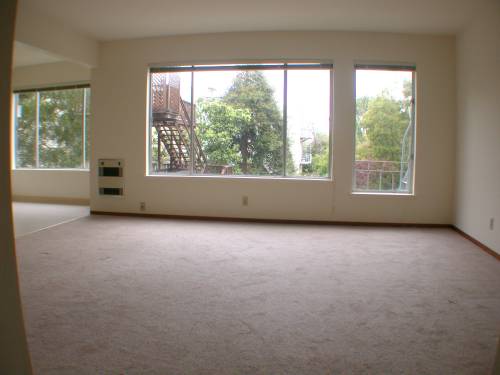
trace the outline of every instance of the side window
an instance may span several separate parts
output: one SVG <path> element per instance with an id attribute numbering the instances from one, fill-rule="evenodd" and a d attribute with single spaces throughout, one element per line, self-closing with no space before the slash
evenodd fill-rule
<path id="1" fill-rule="evenodd" d="M 415 69 L 411 67 L 393 67 L 363 66 L 356 66 L 356 113 L 355 136 L 355 157 L 353 169 L 353 192 L 394 193 L 411 194 L 413 190 L 415 135 Z"/>
<path id="2" fill-rule="evenodd" d="M 57 89 L 45 89 L 19 92 L 15 93 L 15 164 L 16 168 L 88 168 L 89 147 L 90 103 L 90 87 L 76 87 Z"/>

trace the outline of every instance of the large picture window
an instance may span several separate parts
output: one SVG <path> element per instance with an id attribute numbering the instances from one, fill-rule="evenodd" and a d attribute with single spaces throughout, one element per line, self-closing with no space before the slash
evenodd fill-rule
<path id="1" fill-rule="evenodd" d="M 353 190 L 359 192 L 381 192 L 409 194 L 413 192 L 413 174 L 415 139 L 415 69 L 411 67 L 395 67 L 363 66 L 356 66 L 356 127 L 355 135 L 356 139 L 354 169 L 353 174 Z"/>
<path id="2" fill-rule="evenodd" d="M 87 85 L 68 88 L 55 88 L 36 90 L 26 90 L 15 92 L 15 142 L 14 147 L 16 168 L 80 168 L 87 169 L 89 165 L 89 137 L 90 115 L 90 89 Z"/>
<path id="3" fill-rule="evenodd" d="M 332 68 L 331 64 L 263 64 L 257 65 L 191 66 L 185 67 L 152 68 L 150 74 L 150 90 L 149 175 L 190 175 L 330 177 L 330 169 Z"/>

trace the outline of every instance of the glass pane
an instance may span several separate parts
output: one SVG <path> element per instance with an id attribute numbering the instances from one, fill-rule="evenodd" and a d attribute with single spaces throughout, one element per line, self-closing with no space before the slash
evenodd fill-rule
<path id="1" fill-rule="evenodd" d="M 40 92 L 40 118 L 39 141 L 40 167 L 45 168 L 80 168 L 83 166 L 82 159 L 82 149 L 83 97 L 84 89 L 69 89 L 67 90 L 61 90 Z"/>
<path id="2" fill-rule="evenodd" d="M 392 192 L 402 192 L 406 193 L 411 191 L 412 169 L 411 163 L 413 152 L 413 138 L 414 134 L 412 116 L 413 71 L 405 71 L 371 70 L 357 69 L 356 74 L 356 144 L 354 174 L 354 190 L 359 191 Z"/>
<path id="3" fill-rule="evenodd" d="M 85 114 L 86 112 L 85 127 L 85 163 L 84 167 L 89 169 L 90 163 L 90 149 L 91 143 L 90 138 L 91 116 L 91 109 L 90 105 L 91 99 L 91 92 L 90 88 L 85 88 L 85 97 L 86 95 L 85 101 L 86 109 Z"/>
<path id="4" fill-rule="evenodd" d="M 330 101 L 330 70 L 289 70 L 287 74 L 287 137 L 288 141 L 287 168 L 287 175 L 294 176 L 328 177 L 329 173 Z"/>
<path id="5" fill-rule="evenodd" d="M 197 157 L 195 173 L 221 175 L 241 175 L 270 176 L 283 174 L 283 94 L 284 74 L 283 70 L 247 71 L 202 71 L 194 73 L 194 88 L 196 107 L 195 148 Z"/>
<path id="6" fill-rule="evenodd" d="M 180 72 L 178 73 L 151 73 L 151 108 L 152 116 L 150 136 L 150 174 L 189 174 L 191 162 L 191 143 L 190 139 L 192 123 L 191 72 Z"/>
<path id="7" fill-rule="evenodd" d="M 17 94 L 16 123 L 16 144 L 15 148 L 16 152 L 16 168 L 36 168 L 36 93 L 34 92 Z"/>

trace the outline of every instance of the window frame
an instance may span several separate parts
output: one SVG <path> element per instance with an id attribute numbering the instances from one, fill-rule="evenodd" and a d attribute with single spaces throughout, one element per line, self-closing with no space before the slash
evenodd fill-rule
<path id="1" fill-rule="evenodd" d="M 225 62 L 211 63 L 167 64 L 159 64 L 149 65 L 147 74 L 148 81 L 147 105 L 146 160 L 145 176 L 156 178 L 201 178 L 234 179 L 265 179 L 304 180 L 333 181 L 333 152 L 334 102 L 334 64 L 330 61 L 320 61 L 308 60 L 303 62 L 288 61 L 270 62 L 239 62 L 235 63 Z M 194 167 L 192 161 L 188 170 L 189 174 L 174 174 L 170 173 L 160 174 L 155 174 L 151 172 L 152 162 L 152 135 L 151 131 L 153 118 L 152 108 L 151 73 L 191 72 L 191 100 L 194 100 L 194 72 L 199 71 L 243 71 L 245 70 L 283 70 L 283 105 L 282 109 L 283 119 L 283 171 L 281 175 L 223 175 L 194 173 Z M 324 176 L 289 176 L 286 171 L 288 135 L 287 130 L 287 74 L 288 70 L 329 70 L 329 119 L 328 124 L 329 128 L 328 137 L 329 142 L 328 165 L 328 174 Z M 190 150 L 192 156 L 194 152 L 194 144 L 190 141 Z M 194 105 L 191 109 L 192 118 L 194 118 Z M 191 127 L 190 134 L 192 140 L 193 129 Z"/>
<path id="2" fill-rule="evenodd" d="M 411 197 L 415 196 L 415 172 L 417 124 L 416 118 L 417 98 L 417 64 L 398 64 L 364 63 L 356 63 L 353 65 L 354 91 L 354 114 L 356 114 L 357 96 L 356 90 L 357 82 L 357 70 L 364 70 L 397 71 L 403 71 L 412 72 L 412 82 L 410 119 L 411 125 L 411 154 L 409 157 L 409 168 L 412 167 L 409 174 L 408 191 L 386 190 L 370 190 L 356 189 L 356 174 L 355 170 L 357 139 L 356 138 L 356 132 L 357 126 L 355 117 L 353 132 L 353 141 L 352 168 L 351 195 L 362 195 L 394 196 Z"/>
<path id="3" fill-rule="evenodd" d="M 35 170 L 39 171 L 48 170 L 90 171 L 90 158 L 87 160 L 87 146 L 87 101 L 88 99 L 87 88 L 90 92 L 91 86 L 89 82 L 75 84 L 51 86 L 35 87 L 12 90 L 14 108 L 13 113 L 13 145 L 12 149 L 13 163 L 12 167 L 16 170 Z M 44 92 L 55 91 L 72 90 L 73 89 L 84 89 L 82 104 L 82 122 L 81 126 L 82 142 L 82 162 L 80 167 L 68 168 L 70 167 L 52 167 L 48 168 L 40 166 L 40 120 L 40 93 Z M 36 94 L 35 127 L 35 166 L 31 167 L 19 167 L 17 158 L 18 140 L 17 130 L 18 124 L 18 108 L 19 94 L 32 93 Z"/>

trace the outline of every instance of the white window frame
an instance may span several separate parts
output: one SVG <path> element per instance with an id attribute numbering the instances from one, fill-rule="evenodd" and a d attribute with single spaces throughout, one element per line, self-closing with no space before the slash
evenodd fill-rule
<path id="1" fill-rule="evenodd" d="M 170 178 L 184 178 L 188 177 L 203 178 L 234 179 L 270 179 L 327 180 L 332 181 L 333 177 L 333 117 L 334 105 L 333 101 L 334 97 L 334 64 L 331 62 L 314 62 L 306 61 L 308 62 L 246 63 L 188 64 L 150 66 L 148 73 L 148 104 L 146 172 L 147 177 L 161 178 L 165 177 Z M 193 163 L 191 162 L 189 170 L 189 174 L 183 175 L 171 174 L 167 173 L 163 174 L 155 174 L 151 172 L 152 144 L 151 130 L 153 118 L 152 111 L 151 84 L 151 73 L 191 72 L 191 82 L 193 82 L 193 76 L 195 71 L 216 71 L 231 70 L 235 71 L 250 70 L 283 70 L 284 75 L 283 104 L 282 112 L 283 116 L 283 173 L 279 175 L 268 176 L 264 175 L 225 175 L 203 174 L 194 173 L 193 168 Z M 286 172 L 287 129 L 287 70 L 305 70 L 307 69 L 316 70 L 329 70 L 330 83 L 329 100 L 329 152 L 328 159 L 329 163 L 327 176 L 289 176 Z M 194 86 L 192 83 L 191 90 L 191 97 L 193 97 Z M 193 155 L 193 149 L 194 145 L 191 141 L 191 155 Z M 194 105 L 191 109 L 193 119 Z"/>
<path id="2" fill-rule="evenodd" d="M 357 70 L 370 70 L 393 71 L 412 71 L 412 94 L 410 115 L 412 140 L 411 147 L 411 153 L 409 159 L 408 187 L 408 191 L 398 190 L 378 190 L 356 189 L 356 172 L 355 168 L 356 156 L 356 128 L 357 124 L 354 121 L 353 143 L 352 176 L 352 182 L 351 184 L 352 194 L 367 195 L 390 195 L 411 196 L 415 196 L 415 163 L 417 126 L 416 121 L 417 94 L 416 90 L 417 82 L 417 67 L 413 64 L 404 65 L 394 64 L 354 64 L 353 76 L 354 78 L 354 105 L 356 114 L 356 101 L 357 97 L 356 92 L 357 74 Z"/>
<path id="3" fill-rule="evenodd" d="M 88 93 L 87 89 L 90 90 L 90 83 L 81 83 L 83 84 L 48 87 L 34 88 L 15 90 L 13 92 L 13 101 L 14 105 L 13 110 L 13 144 L 12 149 L 13 163 L 13 169 L 20 170 L 83 170 L 88 171 L 90 167 L 90 160 L 87 161 L 87 153 L 86 149 L 87 143 L 87 139 L 86 135 L 87 129 L 87 107 Z M 40 152 L 39 148 L 40 130 L 40 92 L 69 90 L 71 89 L 84 89 L 83 99 L 82 122 L 82 162 L 80 167 L 71 168 L 63 167 L 57 168 L 59 167 L 45 168 L 40 166 Z M 35 167 L 19 167 L 17 160 L 17 138 L 18 116 L 18 95 L 24 93 L 36 93 L 35 142 Z"/>

